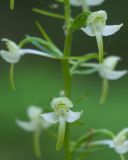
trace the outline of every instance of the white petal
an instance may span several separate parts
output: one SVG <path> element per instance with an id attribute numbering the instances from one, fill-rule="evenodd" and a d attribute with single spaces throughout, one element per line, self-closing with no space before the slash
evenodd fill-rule
<path id="1" fill-rule="evenodd" d="M 126 154 L 124 153 L 128 152 L 128 141 L 126 141 L 122 144 L 116 144 L 115 142 L 115 147 L 114 147 L 116 152 L 120 154 Z"/>
<path id="2" fill-rule="evenodd" d="M 1 50 L 0 53 L 1 56 L 6 62 L 11 63 L 15 63 L 19 62 L 21 55 L 15 52 L 16 53 L 12 53 L 8 51 Z"/>
<path id="3" fill-rule="evenodd" d="M 7 48 L 9 51 L 10 52 L 15 52 L 16 50 L 20 50 L 19 46 L 14 42 L 6 38 L 2 38 L 2 41 L 6 43 Z"/>
<path id="4" fill-rule="evenodd" d="M 67 122 L 71 123 L 72 122 L 76 121 L 76 120 L 80 119 L 80 117 L 83 112 L 81 111 L 82 112 L 78 112 L 68 111 L 67 114 Z"/>
<path id="5" fill-rule="evenodd" d="M 32 132 L 33 131 L 36 129 L 36 126 L 34 122 L 30 122 L 18 120 L 16 120 L 16 122 L 18 126 L 26 131 Z"/>
<path id="6" fill-rule="evenodd" d="M 100 70 L 99 72 L 100 76 L 109 80 L 114 80 L 118 79 L 122 77 L 126 74 L 127 74 L 127 70 L 119 71 L 112 71 L 105 69 L 107 70 L 103 69 L 105 70 Z"/>
<path id="7" fill-rule="evenodd" d="M 70 0 L 71 5 L 77 6 L 79 6 L 77 7 L 82 6 L 82 0 Z"/>
<path id="8" fill-rule="evenodd" d="M 124 128 L 124 129 L 120 131 L 117 135 L 114 140 L 116 141 L 120 141 L 118 140 L 122 139 L 122 137 L 126 135 L 127 133 L 128 135 L 128 128 Z"/>
<path id="9" fill-rule="evenodd" d="M 115 33 L 120 30 L 120 28 L 124 25 L 122 24 L 118 25 L 106 25 L 103 30 L 102 35 L 105 36 L 113 35 Z"/>
<path id="10" fill-rule="evenodd" d="M 41 117 L 46 121 L 49 123 L 57 123 L 59 121 L 59 117 L 53 112 L 49 113 L 41 114 Z"/>
<path id="11" fill-rule="evenodd" d="M 106 0 L 85 0 L 87 1 L 87 5 L 90 6 L 94 6 L 99 5 L 105 1 Z"/>
<path id="12" fill-rule="evenodd" d="M 105 67 L 107 67 L 112 70 L 115 68 L 119 60 L 120 60 L 122 59 L 118 56 L 110 56 L 106 58 L 105 59 L 103 65 L 104 63 Z"/>
<path id="13" fill-rule="evenodd" d="M 41 118 L 40 119 L 40 124 L 44 130 L 45 129 L 46 129 L 50 127 L 51 125 L 51 123 L 49 123 L 45 120 Z"/>
<path id="14" fill-rule="evenodd" d="M 27 113 L 30 119 L 32 120 L 39 117 L 42 112 L 42 109 L 36 106 L 29 106 L 27 110 Z"/>
<path id="15" fill-rule="evenodd" d="M 88 26 L 84 28 L 81 28 L 87 35 L 95 37 L 96 36 L 94 31 L 91 26 Z"/>

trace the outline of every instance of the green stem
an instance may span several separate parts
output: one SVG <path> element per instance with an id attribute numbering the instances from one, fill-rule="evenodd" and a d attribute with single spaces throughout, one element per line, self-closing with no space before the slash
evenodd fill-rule
<path id="1" fill-rule="evenodd" d="M 14 8 L 14 0 L 10 0 L 10 9 L 13 10 Z"/>
<path id="2" fill-rule="evenodd" d="M 72 38 L 72 34 L 70 29 L 71 21 L 71 17 L 70 13 L 71 15 L 70 1 L 68 0 L 64 0 L 64 4 L 65 20 L 65 32 L 66 36 L 65 36 L 64 53 L 64 57 L 66 57 L 70 56 L 71 50 Z M 71 84 L 71 80 L 69 68 L 69 60 L 62 60 L 62 64 L 64 79 L 64 87 L 65 95 L 68 97 L 70 97 Z M 69 124 L 66 124 L 66 128 L 64 141 L 65 155 L 65 159 L 67 160 L 71 160 L 70 156 L 69 145 Z"/>
<path id="3" fill-rule="evenodd" d="M 15 90 L 14 75 L 14 64 L 11 64 L 10 69 L 10 80 L 12 89 Z"/>
<path id="4" fill-rule="evenodd" d="M 103 78 L 102 81 L 102 91 L 100 100 L 100 104 L 103 104 L 106 100 L 108 93 L 109 86 L 108 81 L 106 78 Z"/>
<path id="5" fill-rule="evenodd" d="M 40 160 L 42 156 L 41 152 L 40 143 L 40 132 L 39 131 L 35 131 L 33 136 L 33 140 L 34 146 L 35 156 L 38 157 L 36 158 Z"/>
<path id="6" fill-rule="evenodd" d="M 125 160 L 125 158 L 123 154 L 120 154 L 120 160 Z"/>
<path id="7" fill-rule="evenodd" d="M 105 129 L 101 129 L 97 130 L 93 129 L 92 130 L 79 138 L 76 142 L 72 150 L 71 155 L 73 158 L 73 154 L 74 155 L 76 151 L 81 145 L 82 144 L 84 143 L 84 145 L 86 141 L 95 136 L 99 134 L 101 134 L 109 137 L 113 139 L 115 136 L 110 130 Z"/>

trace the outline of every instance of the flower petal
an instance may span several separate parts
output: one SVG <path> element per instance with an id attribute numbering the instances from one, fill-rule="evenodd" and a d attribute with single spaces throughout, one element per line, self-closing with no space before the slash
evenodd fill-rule
<path id="1" fill-rule="evenodd" d="M 110 69 L 113 70 L 116 66 L 119 60 L 120 60 L 122 59 L 118 56 L 110 56 L 106 58 L 105 59 L 103 64 Z"/>
<path id="2" fill-rule="evenodd" d="M 33 105 L 34 106 L 29 106 L 27 112 L 28 115 L 31 120 L 32 120 L 39 117 L 42 112 L 42 109 L 38 107 Z"/>
<path id="3" fill-rule="evenodd" d="M 16 123 L 18 126 L 26 131 L 32 132 L 33 131 L 36 129 L 36 125 L 35 124 L 37 123 L 32 122 L 22 121 L 17 119 L 16 122 Z"/>
<path id="4" fill-rule="evenodd" d="M 13 53 L 8 52 L 10 51 L 1 50 L 0 53 L 1 56 L 6 62 L 11 63 L 15 63 L 19 62 L 21 55 L 16 53 L 17 52 Z"/>
<path id="5" fill-rule="evenodd" d="M 106 0 L 85 0 L 87 1 L 87 5 L 90 6 L 94 6 L 99 5 L 105 1 Z"/>
<path id="6" fill-rule="evenodd" d="M 77 6 L 79 6 L 77 7 L 82 6 L 82 0 L 70 0 L 71 5 Z"/>
<path id="7" fill-rule="evenodd" d="M 115 142 L 115 147 L 114 148 L 117 153 L 122 154 L 126 154 L 124 153 L 128 152 L 128 141 L 126 141 L 122 144 L 116 144 Z"/>
<path id="8" fill-rule="evenodd" d="M 41 117 L 46 121 L 49 123 L 57 123 L 59 120 L 58 115 L 57 117 L 56 113 L 53 112 L 49 113 L 41 114 Z"/>
<path id="9" fill-rule="evenodd" d="M 114 140 L 116 141 L 120 141 L 118 140 L 122 139 L 122 137 L 126 136 L 127 133 L 128 135 L 128 128 L 124 128 L 124 129 L 120 131 L 117 135 Z"/>
<path id="10" fill-rule="evenodd" d="M 103 30 L 102 33 L 103 36 L 107 36 L 112 35 L 118 31 L 120 30 L 120 28 L 124 25 L 122 24 L 118 25 L 106 25 Z"/>
<path id="11" fill-rule="evenodd" d="M 122 77 L 126 74 L 127 74 L 127 70 L 119 71 L 113 71 L 105 69 L 104 70 L 100 70 L 99 72 L 100 76 L 109 80 L 114 80 L 118 79 Z"/>
<path id="12" fill-rule="evenodd" d="M 87 27 L 83 28 L 81 28 L 87 35 L 95 37 L 95 33 L 91 26 L 89 24 Z"/>
<path id="13" fill-rule="evenodd" d="M 8 51 L 12 53 L 16 51 L 20 50 L 19 46 L 14 42 L 6 38 L 2 38 L 2 41 L 6 43 L 7 49 L 10 50 Z"/>
<path id="14" fill-rule="evenodd" d="M 71 123 L 79 119 L 80 119 L 80 117 L 83 112 L 84 111 L 78 112 L 68 111 L 67 114 L 67 122 Z"/>

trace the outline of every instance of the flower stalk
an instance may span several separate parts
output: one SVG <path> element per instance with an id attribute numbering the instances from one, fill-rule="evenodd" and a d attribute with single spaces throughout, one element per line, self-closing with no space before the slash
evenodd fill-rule
<path id="1" fill-rule="evenodd" d="M 10 79 L 12 90 L 15 90 L 15 86 L 14 77 L 14 64 L 11 64 L 10 69 Z"/>
<path id="2" fill-rule="evenodd" d="M 64 57 L 70 56 L 71 50 L 72 38 L 72 34 L 70 29 L 71 21 L 71 14 L 70 1 L 68 0 L 64 0 L 64 5 L 65 21 L 65 32 L 66 36 L 65 36 L 64 53 Z M 71 81 L 70 73 L 69 68 L 69 60 L 63 60 L 62 63 L 63 72 L 64 80 L 64 87 L 65 95 L 68 97 L 70 97 Z M 69 147 L 69 124 L 66 124 L 66 128 L 64 140 L 65 155 L 65 159 L 68 160 L 70 160 L 69 152 L 70 154 Z"/>
<path id="3" fill-rule="evenodd" d="M 40 160 L 42 156 L 40 144 L 40 131 L 35 131 L 33 134 L 33 142 L 34 146 L 35 156 L 36 156 L 38 160 Z"/>

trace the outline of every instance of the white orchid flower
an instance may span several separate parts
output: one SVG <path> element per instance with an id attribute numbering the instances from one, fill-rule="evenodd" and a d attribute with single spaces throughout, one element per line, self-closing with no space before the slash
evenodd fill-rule
<path id="1" fill-rule="evenodd" d="M 27 116 L 28 114 L 29 121 L 24 121 L 17 119 L 16 122 L 18 126 L 26 131 L 32 132 L 41 131 L 43 129 L 48 129 L 46 128 L 50 127 L 51 124 L 44 120 L 40 118 L 40 114 L 42 113 L 42 109 L 36 106 L 29 106 L 27 110 Z"/>
<path id="2" fill-rule="evenodd" d="M 116 80 L 122 77 L 127 74 L 127 70 L 120 70 L 122 71 L 115 70 L 115 66 L 116 67 L 118 63 L 121 58 L 118 56 L 110 56 L 106 58 L 105 58 L 103 62 L 104 63 L 99 64 L 93 63 L 87 63 L 81 64 L 81 67 L 88 67 L 92 68 L 82 73 L 84 74 L 98 72 L 100 76 L 102 79 L 102 90 L 100 100 L 100 104 L 103 104 L 105 101 L 107 97 L 108 93 L 109 86 L 108 81 L 109 80 Z M 81 74 L 81 71 L 77 71 L 77 70 L 73 73 L 80 74 Z"/>
<path id="3" fill-rule="evenodd" d="M 21 57 L 22 56 L 26 54 L 30 54 L 43 56 L 48 57 L 52 57 L 52 56 L 44 52 L 32 49 L 22 49 L 14 42 L 8 39 L 2 39 L 2 41 L 6 43 L 6 46 L 8 50 L 1 50 L 0 53 L 1 57 L 7 62 L 13 64 L 19 62 L 19 61 Z"/>
<path id="4" fill-rule="evenodd" d="M 17 119 L 16 122 L 18 126 L 24 130 L 29 132 L 33 132 L 33 140 L 34 150 L 36 157 L 40 159 L 42 154 L 41 152 L 40 141 L 40 137 L 42 129 L 44 130 L 49 128 L 52 125 L 46 121 L 45 120 L 40 118 L 40 114 L 43 112 L 42 108 L 35 106 L 29 106 L 27 110 L 27 114 L 29 119 L 29 121 L 24 121 Z"/>
<path id="5" fill-rule="evenodd" d="M 90 63 L 84 63 L 80 65 L 83 67 L 89 67 L 94 69 L 94 72 L 97 71 L 101 77 L 109 80 L 115 80 L 120 78 L 126 74 L 127 74 L 127 70 L 119 71 L 115 70 L 115 66 L 116 67 L 118 63 L 121 59 L 119 56 L 110 56 L 106 58 L 105 58 L 102 64 Z"/>
<path id="6" fill-rule="evenodd" d="M 83 9 L 87 9 L 89 5 L 90 6 L 96 6 L 101 4 L 106 0 L 70 0 L 71 5 L 79 7 L 82 7 Z"/>
<path id="7" fill-rule="evenodd" d="M 54 111 L 55 112 L 41 114 L 42 118 L 48 122 L 49 123 L 59 123 L 58 136 L 57 144 L 56 149 L 59 150 L 60 150 L 63 143 L 65 132 L 66 122 L 71 123 L 79 119 L 82 113 L 83 112 L 74 112 L 69 109 L 73 107 L 73 104 L 69 98 L 65 97 L 60 97 L 58 98 L 54 98 L 51 103 L 51 107 Z"/>
<path id="8" fill-rule="evenodd" d="M 14 64 L 19 62 L 20 58 L 24 55 L 26 54 L 30 54 L 42 56 L 53 58 L 52 56 L 47 53 L 32 49 L 22 49 L 14 42 L 10 40 L 6 39 L 2 39 L 2 42 L 3 40 L 6 44 L 6 46 L 8 50 L 2 50 L 0 51 L 0 55 L 6 62 L 11 63 L 10 72 L 10 77 L 12 89 L 15 90 L 14 75 Z"/>
<path id="9" fill-rule="evenodd" d="M 128 140 L 126 139 L 128 134 L 128 128 L 126 128 L 124 129 L 117 134 L 113 140 L 104 140 L 91 142 L 90 145 L 107 145 L 111 148 L 112 148 L 119 154 L 124 154 L 128 152 Z"/>
<path id="10" fill-rule="evenodd" d="M 120 28 L 124 25 L 123 24 L 117 25 L 106 25 L 107 18 L 107 14 L 106 11 L 100 10 L 101 11 L 93 12 L 89 15 L 89 16 L 87 20 L 87 26 L 84 28 L 81 29 L 88 35 L 94 37 L 96 37 L 99 53 L 99 60 L 101 64 L 103 60 L 103 53 L 104 55 L 103 46 L 103 41 L 102 36 L 109 36 L 115 34 L 118 30 L 119 32 Z"/>
<path id="11" fill-rule="evenodd" d="M 117 56 L 110 56 L 106 58 L 103 62 L 103 64 L 99 64 L 98 70 L 99 74 L 102 78 L 105 78 L 109 80 L 115 80 L 120 78 L 126 74 L 127 74 L 127 70 L 119 71 L 114 70 L 117 65 L 119 60 L 121 60 L 121 58 Z"/>

